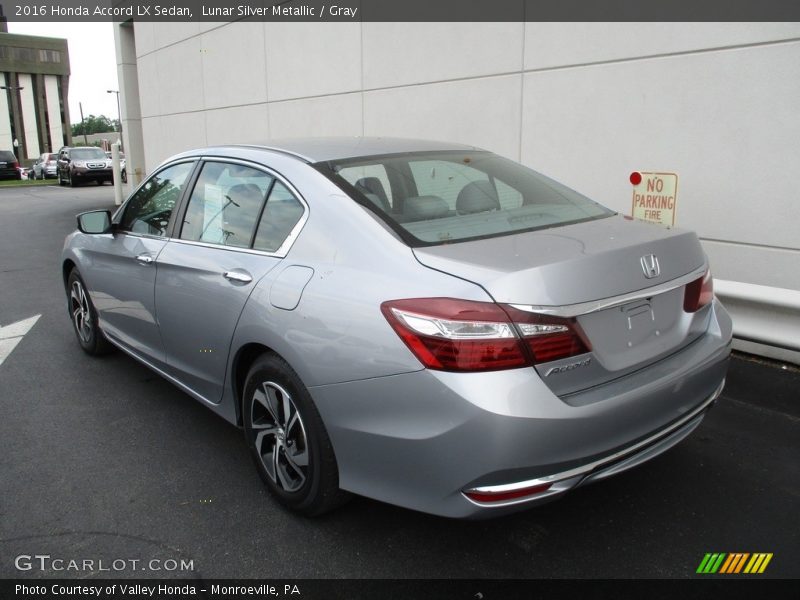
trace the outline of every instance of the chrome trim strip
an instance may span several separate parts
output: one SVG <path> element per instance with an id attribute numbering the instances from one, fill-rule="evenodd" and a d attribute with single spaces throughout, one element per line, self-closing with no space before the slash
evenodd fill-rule
<path id="1" fill-rule="evenodd" d="M 195 399 L 212 407 L 218 408 L 222 401 L 215 403 L 201 395 L 185 384 L 173 376 L 169 374 L 146 359 L 127 346 L 119 340 L 115 339 L 112 335 L 104 334 L 107 340 L 124 353 L 135 360 L 152 370 L 190 396 Z"/>
<path id="2" fill-rule="evenodd" d="M 195 246 L 210 248 L 219 250 L 265 256 L 280 258 L 284 258 L 286 256 L 280 254 L 240 247 L 209 243 L 190 240 L 185 240 L 172 237 L 174 238 L 161 238 L 173 243 Z"/>
<path id="3" fill-rule="evenodd" d="M 504 503 L 483 503 L 475 501 L 466 496 L 466 492 L 489 493 L 503 493 L 544 484 L 556 484 L 565 480 L 583 476 L 604 466 L 628 455 L 634 454 L 636 451 L 667 437 L 688 423 L 707 409 L 710 404 L 720 396 L 725 384 L 724 378 L 714 392 L 704 401 L 700 405 L 667 428 L 662 430 L 635 444 L 606 457 L 570 470 L 530 480 L 501 485 L 485 486 L 465 490 L 461 493 L 472 503 L 482 507 L 497 507 L 520 502 L 536 500 L 550 495 L 548 491 L 541 494 Z M 557 491 L 566 491 L 566 489 L 560 489 Z"/>
<path id="4" fill-rule="evenodd" d="M 511 304 L 511 306 L 523 311 L 569 318 L 622 305 L 627 303 L 667 292 L 683 286 L 704 275 L 707 269 L 707 264 L 685 275 L 664 283 L 637 291 L 599 300 L 575 304 L 558 306 L 546 305 L 533 305 Z"/>

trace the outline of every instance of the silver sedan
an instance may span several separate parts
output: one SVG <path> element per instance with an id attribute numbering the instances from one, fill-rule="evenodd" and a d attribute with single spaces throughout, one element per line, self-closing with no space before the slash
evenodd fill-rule
<path id="1" fill-rule="evenodd" d="M 353 493 L 421 511 L 452 517 L 494 516 L 540 503 L 644 462 L 676 444 L 697 427 L 722 390 L 730 354 L 731 320 L 714 295 L 708 262 L 695 233 L 627 219 L 532 170 L 479 148 L 415 140 L 347 138 L 295 140 L 263 146 L 212 147 L 182 153 L 160 164 L 116 212 L 95 211 L 78 215 L 78 230 L 67 236 L 62 261 L 69 313 L 81 348 L 96 355 L 115 347 L 137 359 L 242 430 L 258 471 L 276 501 L 302 514 L 315 515 L 334 508 Z"/>

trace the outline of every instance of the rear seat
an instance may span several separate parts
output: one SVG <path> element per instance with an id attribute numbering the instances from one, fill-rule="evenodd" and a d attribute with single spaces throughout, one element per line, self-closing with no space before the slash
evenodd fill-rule
<path id="1" fill-rule="evenodd" d="M 421 221 L 447 217 L 451 214 L 448 204 L 445 200 L 437 196 L 427 195 L 428 196 L 407 197 L 403 203 L 403 222 Z"/>

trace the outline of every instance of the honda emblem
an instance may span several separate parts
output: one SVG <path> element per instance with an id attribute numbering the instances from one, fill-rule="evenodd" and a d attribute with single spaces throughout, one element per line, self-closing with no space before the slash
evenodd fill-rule
<path id="1" fill-rule="evenodd" d="M 640 262 L 643 272 L 646 278 L 651 279 L 660 276 L 660 267 L 659 262 L 656 256 L 652 254 L 649 254 L 641 257 Z"/>

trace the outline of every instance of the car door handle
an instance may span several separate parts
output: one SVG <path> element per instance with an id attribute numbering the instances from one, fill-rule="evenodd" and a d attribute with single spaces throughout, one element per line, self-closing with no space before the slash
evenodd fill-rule
<path id="1" fill-rule="evenodd" d="M 155 259 L 151 256 L 146 254 L 143 254 L 136 256 L 136 260 L 140 263 L 144 265 L 149 265 L 153 263 Z"/>
<path id="2" fill-rule="evenodd" d="M 252 276 L 245 272 L 241 271 L 228 271 L 224 273 L 224 277 L 228 280 L 240 283 L 249 283 L 253 280 Z"/>

